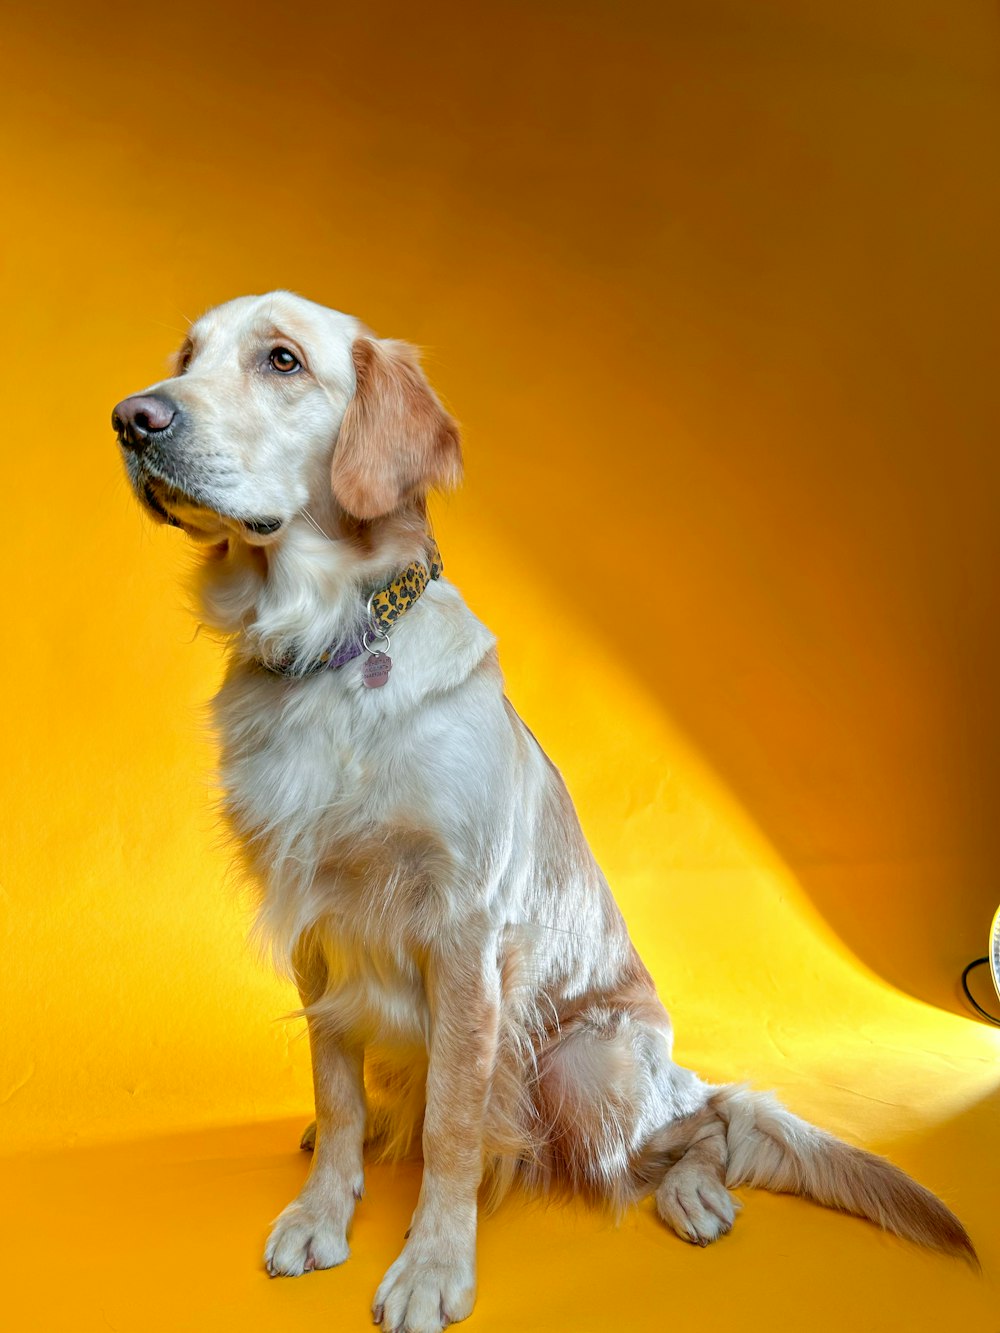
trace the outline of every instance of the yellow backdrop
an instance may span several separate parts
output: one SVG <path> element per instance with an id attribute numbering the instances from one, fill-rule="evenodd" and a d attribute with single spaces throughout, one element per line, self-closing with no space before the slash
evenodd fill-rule
<path id="1" fill-rule="evenodd" d="M 429 372 L 465 427 L 468 484 L 434 511 L 449 574 L 499 635 L 512 698 L 560 767 L 678 1028 L 678 1057 L 713 1079 L 749 1078 L 832 1130 L 889 1154 L 943 1195 L 966 1221 L 985 1260 L 984 1278 L 797 1200 L 751 1195 L 733 1236 L 705 1253 L 683 1246 L 641 1209 L 616 1230 L 584 1209 L 510 1203 L 482 1226 L 479 1331 L 629 1328 L 943 1330 L 997 1327 L 1000 1033 L 970 1019 L 957 999 L 956 974 L 982 948 L 1000 887 L 997 582 L 1000 18 L 975 0 L 665 0 L 658 4 L 207 5 L 51 5 L 4 15 L 0 78 L 8 143 L 3 228 L 5 646 L 0 1094 L 4 1324 L 16 1333 L 364 1329 L 368 1298 L 401 1242 L 418 1183 L 414 1169 L 374 1170 L 344 1270 L 269 1283 L 258 1260 L 269 1221 L 297 1189 L 307 1165 L 294 1146 L 309 1109 L 308 1054 L 297 1025 L 280 1021 L 295 998 L 248 955 L 245 911 L 210 811 L 211 747 L 200 712 L 220 673 L 219 649 L 196 634 L 181 592 L 184 539 L 145 522 L 128 494 L 107 420 L 114 401 L 160 375 L 190 316 L 231 295 L 285 285 L 424 346 Z"/>

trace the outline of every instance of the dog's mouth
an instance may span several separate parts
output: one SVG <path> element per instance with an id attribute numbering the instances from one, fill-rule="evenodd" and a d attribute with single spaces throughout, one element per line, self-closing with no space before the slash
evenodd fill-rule
<path id="1" fill-rule="evenodd" d="M 189 491 L 144 466 L 140 475 L 134 479 L 134 486 L 141 501 L 156 520 L 180 528 L 196 540 L 213 541 L 235 532 L 245 538 L 267 539 L 278 533 L 283 526 L 284 520 L 279 517 L 246 517 L 224 513 L 207 504 Z"/>
<path id="2" fill-rule="evenodd" d="M 264 518 L 260 519 L 241 519 L 235 520 L 245 529 L 259 536 L 270 536 L 277 532 L 283 524 L 283 520 L 279 518 Z"/>

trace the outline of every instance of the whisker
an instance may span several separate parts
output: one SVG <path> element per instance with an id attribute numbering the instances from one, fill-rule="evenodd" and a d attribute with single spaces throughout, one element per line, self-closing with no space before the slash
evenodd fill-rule
<path id="1" fill-rule="evenodd" d="M 324 530 L 310 513 L 304 507 L 299 511 L 313 529 L 328 540 L 332 542 L 334 539 Z"/>
<path id="2" fill-rule="evenodd" d="M 176 334 L 180 334 L 182 336 L 186 333 L 186 329 L 178 329 L 175 325 L 167 323 L 163 321 L 155 319 L 150 319 L 149 322 L 159 327 L 167 329 Z"/>

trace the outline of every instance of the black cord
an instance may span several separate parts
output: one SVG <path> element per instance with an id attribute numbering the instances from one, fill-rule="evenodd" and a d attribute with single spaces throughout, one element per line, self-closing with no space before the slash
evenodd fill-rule
<path id="1" fill-rule="evenodd" d="M 962 972 L 961 981 L 962 987 L 967 999 L 974 1009 L 984 1018 L 993 1025 L 1000 1026 L 1000 1019 L 990 1013 L 980 1005 L 971 993 L 968 983 L 968 975 L 974 968 L 990 962 L 989 956 L 984 956 L 969 963 Z"/>

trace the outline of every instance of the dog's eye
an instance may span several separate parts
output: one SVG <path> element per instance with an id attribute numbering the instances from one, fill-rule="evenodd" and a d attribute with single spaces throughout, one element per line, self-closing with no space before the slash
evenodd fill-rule
<path id="1" fill-rule="evenodd" d="M 269 353 L 269 362 L 273 369 L 284 374 L 290 374 L 300 369 L 300 362 L 287 348 L 276 347 Z"/>
<path id="2" fill-rule="evenodd" d="M 182 375 L 186 372 L 193 357 L 193 349 L 190 347 L 185 347 L 178 356 L 177 369 L 177 373 Z"/>

